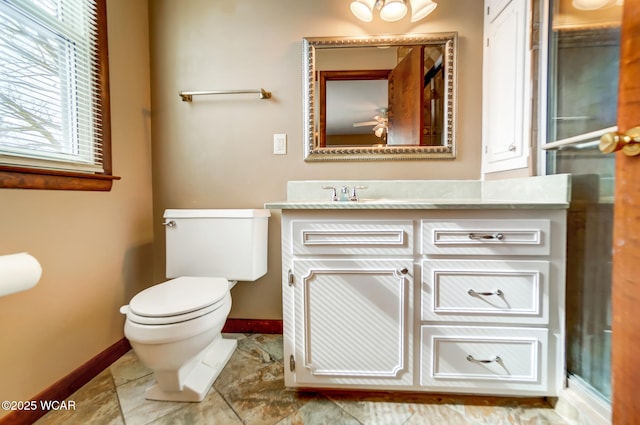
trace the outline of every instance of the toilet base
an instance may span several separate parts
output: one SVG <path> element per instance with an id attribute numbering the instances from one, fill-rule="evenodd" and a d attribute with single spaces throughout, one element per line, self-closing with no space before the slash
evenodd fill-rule
<path id="1" fill-rule="evenodd" d="M 145 399 L 165 401 L 192 402 L 201 402 L 207 394 L 213 383 L 229 360 L 234 352 L 238 342 L 234 339 L 227 339 L 219 337 L 207 348 L 200 362 L 194 367 L 185 380 L 181 391 L 163 391 L 157 383 L 146 390 Z"/>

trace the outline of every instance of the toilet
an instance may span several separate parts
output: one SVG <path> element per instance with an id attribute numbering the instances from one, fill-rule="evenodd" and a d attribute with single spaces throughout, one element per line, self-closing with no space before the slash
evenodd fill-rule
<path id="1" fill-rule="evenodd" d="M 260 209 L 169 209 L 164 212 L 166 235 L 166 275 L 170 280 L 145 289 L 132 298 L 129 304 L 121 307 L 120 312 L 126 315 L 124 332 L 138 358 L 154 372 L 156 383 L 146 390 L 145 398 L 153 400 L 199 402 L 203 399 L 236 348 L 236 340 L 223 338 L 221 332 L 231 308 L 231 289 L 237 281 L 255 281 L 267 272 L 267 235 L 269 211 Z"/>

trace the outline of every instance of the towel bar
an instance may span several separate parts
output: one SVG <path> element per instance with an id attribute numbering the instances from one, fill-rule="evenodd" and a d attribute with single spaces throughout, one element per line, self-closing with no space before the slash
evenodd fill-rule
<path id="1" fill-rule="evenodd" d="M 204 91 L 179 92 L 179 94 L 183 101 L 188 102 L 192 101 L 193 96 L 207 95 L 228 94 L 242 94 L 255 93 L 259 94 L 260 99 L 267 99 L 271 98 L 271 93 L 261 88 L 259 89 L 233 90 Z"/>

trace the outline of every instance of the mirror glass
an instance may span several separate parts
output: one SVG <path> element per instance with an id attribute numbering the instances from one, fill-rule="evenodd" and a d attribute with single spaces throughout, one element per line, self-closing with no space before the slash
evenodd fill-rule
<path id="1" fill-rule="evenodd" d="M 451 159 L 455 157 L 456 33 L 436 33 L 389 36 L 337 37 L 316 37 L 303 39 L 305 78 L 304 90 L 305 144 L 305 161 L 346 160 L 372 160 Z"/>

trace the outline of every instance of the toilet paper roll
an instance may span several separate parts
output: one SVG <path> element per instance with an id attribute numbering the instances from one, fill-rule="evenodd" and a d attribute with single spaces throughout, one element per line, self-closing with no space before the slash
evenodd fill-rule
<path id="1" fill-rule="evenodd" d="M 34 257 L 27 253 L 19 253 L 15 254 L 5 255 L 0 256 L 0 296 L 8 295 L 14 293 L 26 290 L 31 288 L 37 284 L 42 274 L 42 269 L 40 263 Z"/>

